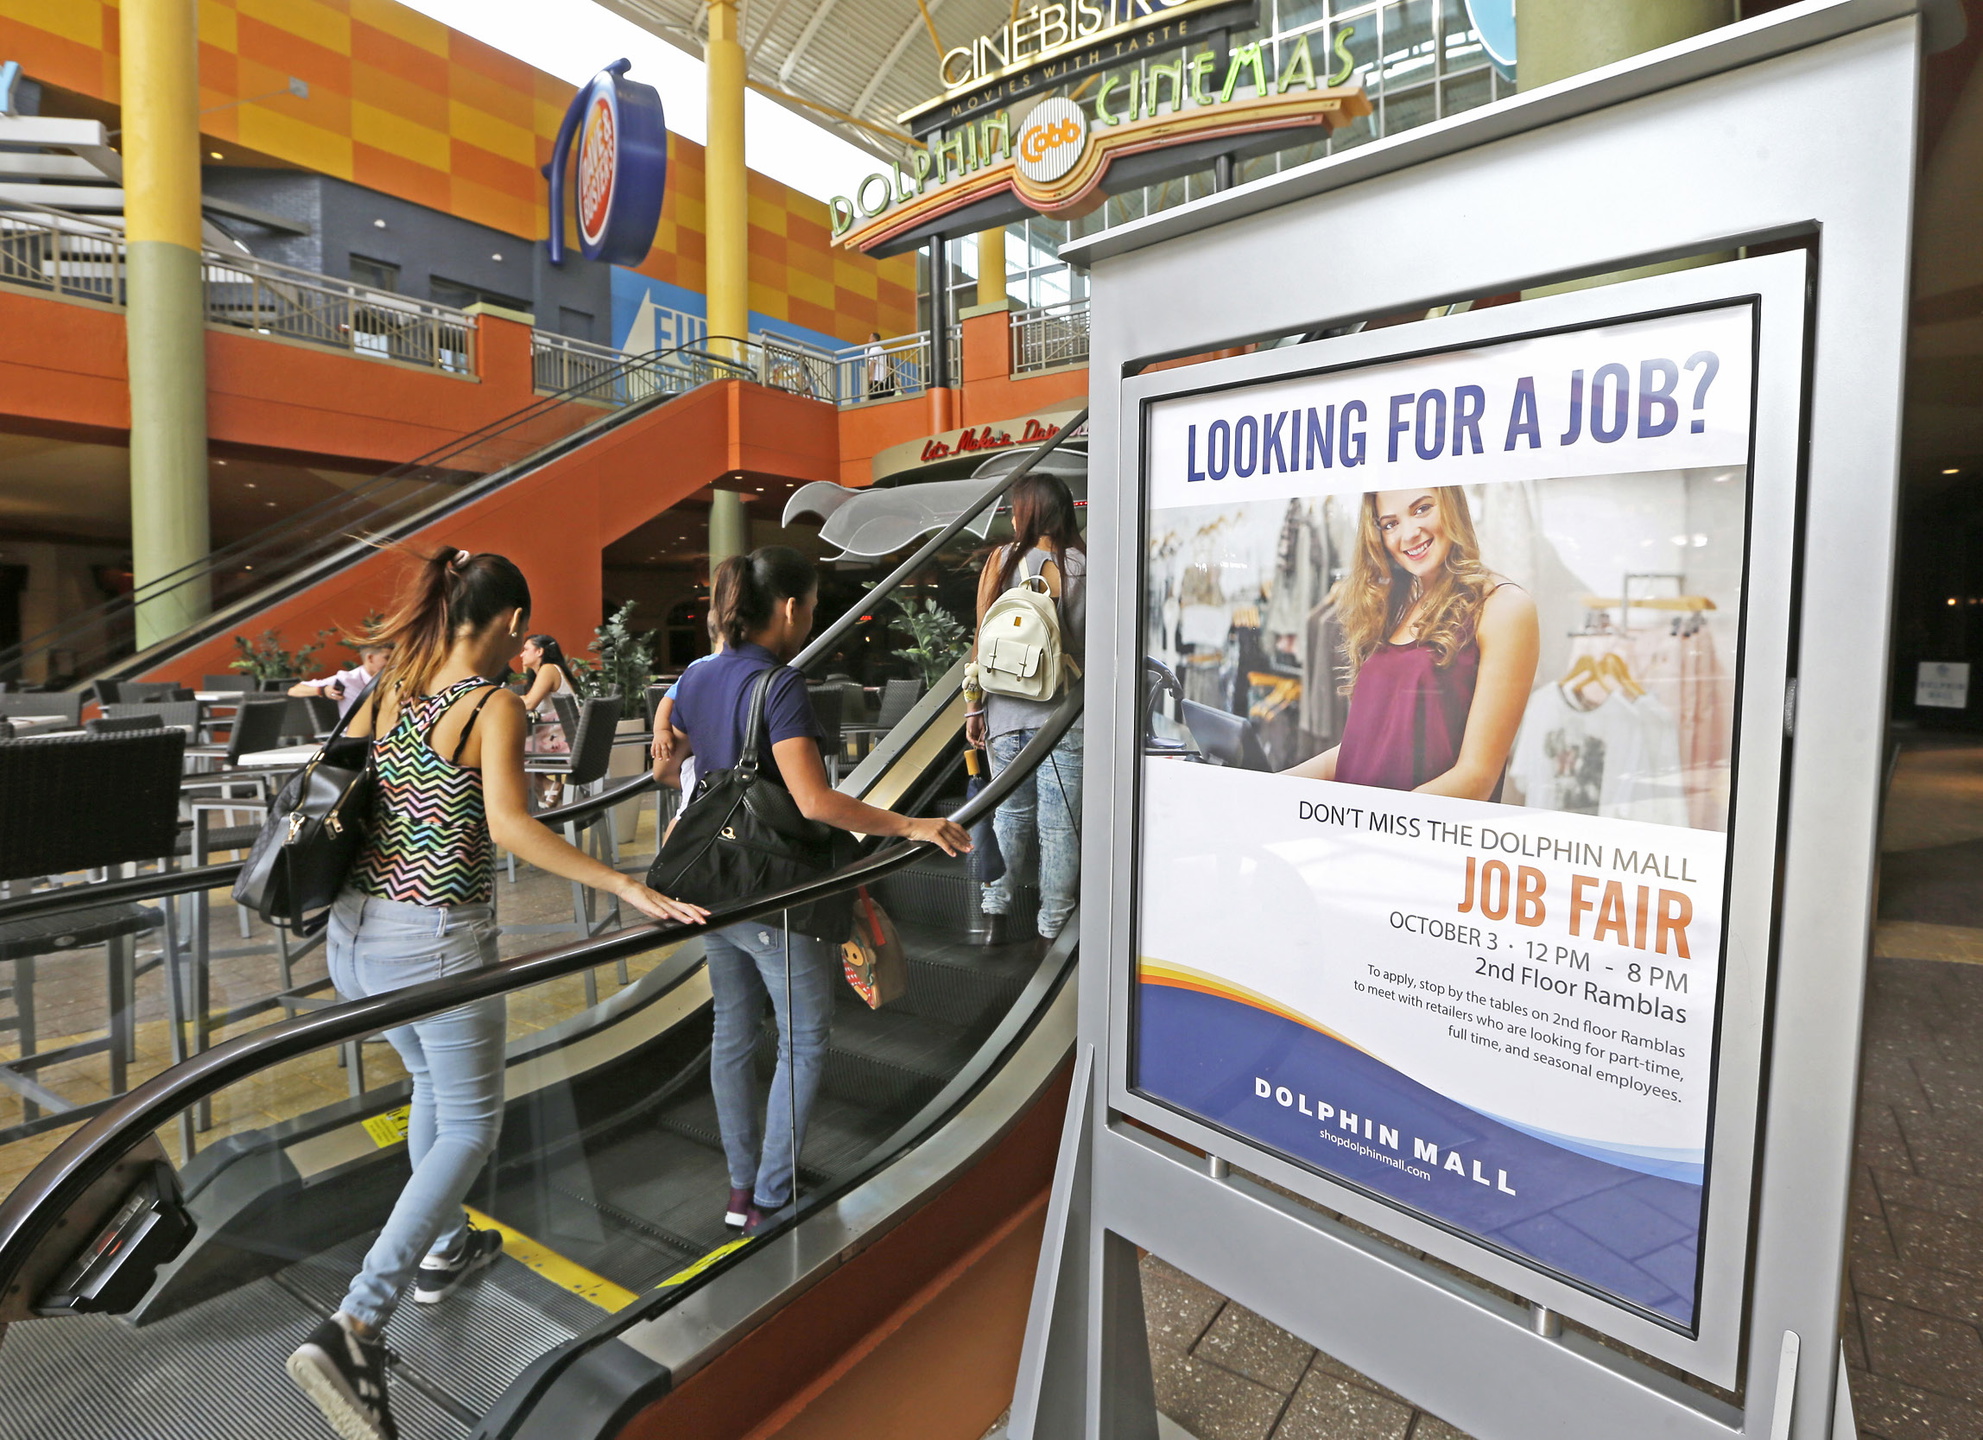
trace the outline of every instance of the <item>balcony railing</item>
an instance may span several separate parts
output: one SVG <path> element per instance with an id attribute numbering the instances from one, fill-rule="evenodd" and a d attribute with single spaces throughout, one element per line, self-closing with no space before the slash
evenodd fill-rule
<path id="1" fill-rule="evenodd" d="M 208 252 L 201 260 L 208 322 L 457 374 L 473 373 L 474 318 L 460 310 L 263 261 Z"/>
<path id="2" fill-rule="evenodd" d="M 1012 357 L 1011 374 L 1020 375 L 1066 366 L 1087 364 L 1090 350 L 1089 301 L 1082 300 L 1015 312 L 1011 316 Z"/>
<path id="3" fill-rule="evenodd" d="M 247 256 L 208 251 L 201 256 L 207 322 L 459 375 L 473 372 L 474 319 L 460 310 Z M 59 211 L 14 201 L 0 216 L 0 284 L 119 306 L 125 305 L 125 235 L 114 227 Z"/>

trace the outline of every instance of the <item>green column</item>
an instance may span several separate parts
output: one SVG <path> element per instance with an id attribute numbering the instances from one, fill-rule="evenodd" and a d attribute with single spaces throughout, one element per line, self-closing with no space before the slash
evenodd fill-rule
<path id="1" fill-rule="evenodd" d="M 210 548 L 206 418 L 195 0 L 123 0 L 120 22 L 126 216 L 126 325 L 131 417 L 130 445 L 134 580 L 138 589 L 206 558 Z M 204 578 L 137 605 L 137 643 L 140 649 L 173 635 L 209 612 L 211 591 Z"/>
<path id="2" fill-rule="evenodd" d="M 709 521 L 709 544 L 711 572 L 727 558 L 748 553 L 750 548 L 748 511 L 741 492 L 719 488 L 713 492 Z"/>
<path id="3" fill-rule="evenodd" d="M 1738 18 L 1736 0 L 1521 0 L 1516 10 L 1519 87 L 1527 91 L 1727 24 Z M 1568 282 L 1523 292 L 1532 297 L 1695 267 L 1727 256 L 1703 256 Z"/>

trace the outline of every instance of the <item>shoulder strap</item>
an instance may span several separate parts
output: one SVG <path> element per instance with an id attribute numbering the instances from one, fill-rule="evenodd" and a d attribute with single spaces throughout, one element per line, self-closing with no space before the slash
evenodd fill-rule
<path id="1" fill-rule="evenodd" d="M 754 682 L 749 716 L 743 746 L 737 763 L 739 768 L 746 768 L 755 774 L 759 766 L 759 755 L 769 688 L 778 671 L 785 667 L 774 664 L 765 668 Z"/>
<path id="2" fill-rule="evenodd" d="M 463 752 L 482 710 L 497 691 L 503 687 L 491 682 L 471 711 L 459 737 L 453 754 L 450 758 L 450 763 L 458 766 Z"/>

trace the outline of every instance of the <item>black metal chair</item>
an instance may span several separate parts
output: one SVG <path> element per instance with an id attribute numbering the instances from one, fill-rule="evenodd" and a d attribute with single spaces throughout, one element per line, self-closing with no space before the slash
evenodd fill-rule
<path id="1" fill-rule="evenodd" d="M 189 701 L 195 698 L 191 690 L 173 682 L 116 681 L 101 683 L 99 693 L 106 689 L 111 692 L 106 698 L 108 703 L 131 704 L 162 701 Z"/>
<path id="2" fill-rule="evenodd" d="M 568 693 L 561 692 L 551 697 L 551 702 L 568 746 L 576 750 L 576 734 L 580 716 L 580 703 L 576 697 Z"/>
<path id="3" fill-rule="evenodd" d="M 340 717 L 339 702 L 331 697 L 318 695 L 293 698 L 293 703 L 300 705 L 307 711 L 310 722 L 309 737 L 314 739 L 326 736 L 337 724 Z"/>
<path id="4" fill-rule="evenodd" d="M 229 722 L 229 733 L 226 741 L 188 747 L 191 755 L 220 759 L 228 768 L 238 765 L 243 755 L 278 748 L 287 732 L 291 701 L 288 697 L 267 697 L 243 700 Z"/>
<path id="5" fill-rule="evenodd" d="M 579 705 L 571 753 L 564 756 L 528 756 L 525 769 L 533 773 L 556 773 L 565 776 L 565 801 L 577 798 L 576 792 L 598 786 L 607 776 L 624 703 L 618 695 L 589 699 Z M 607 916 L 595 919 L 593 894 L 585 885 L 572 881 L 574 921 L 503 927 L 504 933 L 535 934 L 574 930 L 588 937 L 597 935 L 619 920 L 619 902 L 615 896 Z M 566 821 L 563 827 L 566 840 L 612 866 L 617 866 L 618 851 L 610 808 L 580 822 Z M 592 971 L 585 972 L 587 1004 L 596 1003 L 596 982 Z M 621 983 L 627 983 L 628 974 L 624 961 L 618 966 Z M 514 878 L 514 858 L 508 859 Z"/>
<path id="6" fill-rule="evenodd" d="M 252 676 L 240 673 L 231 673 L 223 675 L 206 674 L 202 676 L 200 689 L 211 692 L 255 693 L 259 684 Z"/>
<path id="7" fill-rule="evenodd" d="M 136 733 L 161 729 L 165 726 L 161 717 L 154 715 L 125 715 L 114 717 L 96 717 L 85 722 L 84 731 L 93 734 L 115 734 Z"/>
<path id="8" fill-rule="evenodd" d="M 180 831 L 179 790 L 186 736 L 177 729 L 159 728 L 143 734 L 84 734 L 0 742 L 0 814 L 35 817 L 32 823 L 0 825 L 0 880 L 33 884 L 45 877 L 156 861 L 169 865 Z M 37 1070 L 99 1053 L 107 1055 L 109 1092 L 114 1096 L 127 1090 L 128 1066 L 135 1053 L 136 937 L 165 925 L 162 911 L 128 901 L 0 924 L 0 962 L 11 963 L 13 1017 L 0 1019 L 0 1028 L 15 1031 L 19 1057 L 0 1067 L 0 1082 L 23 1097 L 23 1126 L 0 1141 L 81 1118 L 109 1102 L 71 1102 L 34 1078 Z M 105 1035 L 45 1051 L 39 1050 L 34 996 L 40 959 L 99 944 L 106 948 Z M 163 954 L 174 1060 L 185 1057 L 177 941 L 166 925 Z"/>
<path id="9" fill-rule="evenodd" d="M 924 692 L 923 682 L 918 679 L 887 680 L 884 689 L 875 725 L 882 735 L 887 734 L 909 714 Z"/>
<path id="10" fill-rule="evenodd" d="M 201 720 L 201 707 L 197 700 L 181 701 L 154 701 L 130 704 L 116 703 L 103 706 L 101 720 L 145 719 L 157 725 L 186 727 L 190 730 L 197 728 Z M 95 725 L 101 722 L 93 720 L 88 725 Z"/>
<path id="11" fill-rule="evenodd" d="M 0 696 L 0 716 L 11 718 L 17 716 L 57 716 L 73 728 L 80 725 L 81 710 L 86 698 L 84 691 L 41 691 L 10 693 Z"/>

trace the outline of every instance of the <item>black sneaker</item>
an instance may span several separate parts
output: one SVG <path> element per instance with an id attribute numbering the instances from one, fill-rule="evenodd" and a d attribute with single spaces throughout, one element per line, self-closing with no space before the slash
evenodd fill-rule
<path id="1" fill-rule="evenodd" d="M 493 1263 L 502 1254 L 503 1242 L 501 1234 L 494 1229 L 479 1229 L 470 1224 L 466 1228 L 452 1258 L 438 1259 L 430 1255 L 422 1262 L 417 1274 L 413 1299 L 418 1303 L 433 1304 L 445 1299 L 468 1277 Z"/>
<path id="2" fill-rule="evenodd" d="M 381 1339 L 364 1339 L 352 1330 L 348 1318 L 339 1312 L 323 1321 L 286 1361 L 286 1369 L 293 1382 L 314 1403 L 342 1440 L 399 1440 L 388 1402 L 386 1369 L 391 1354 Z"/>

